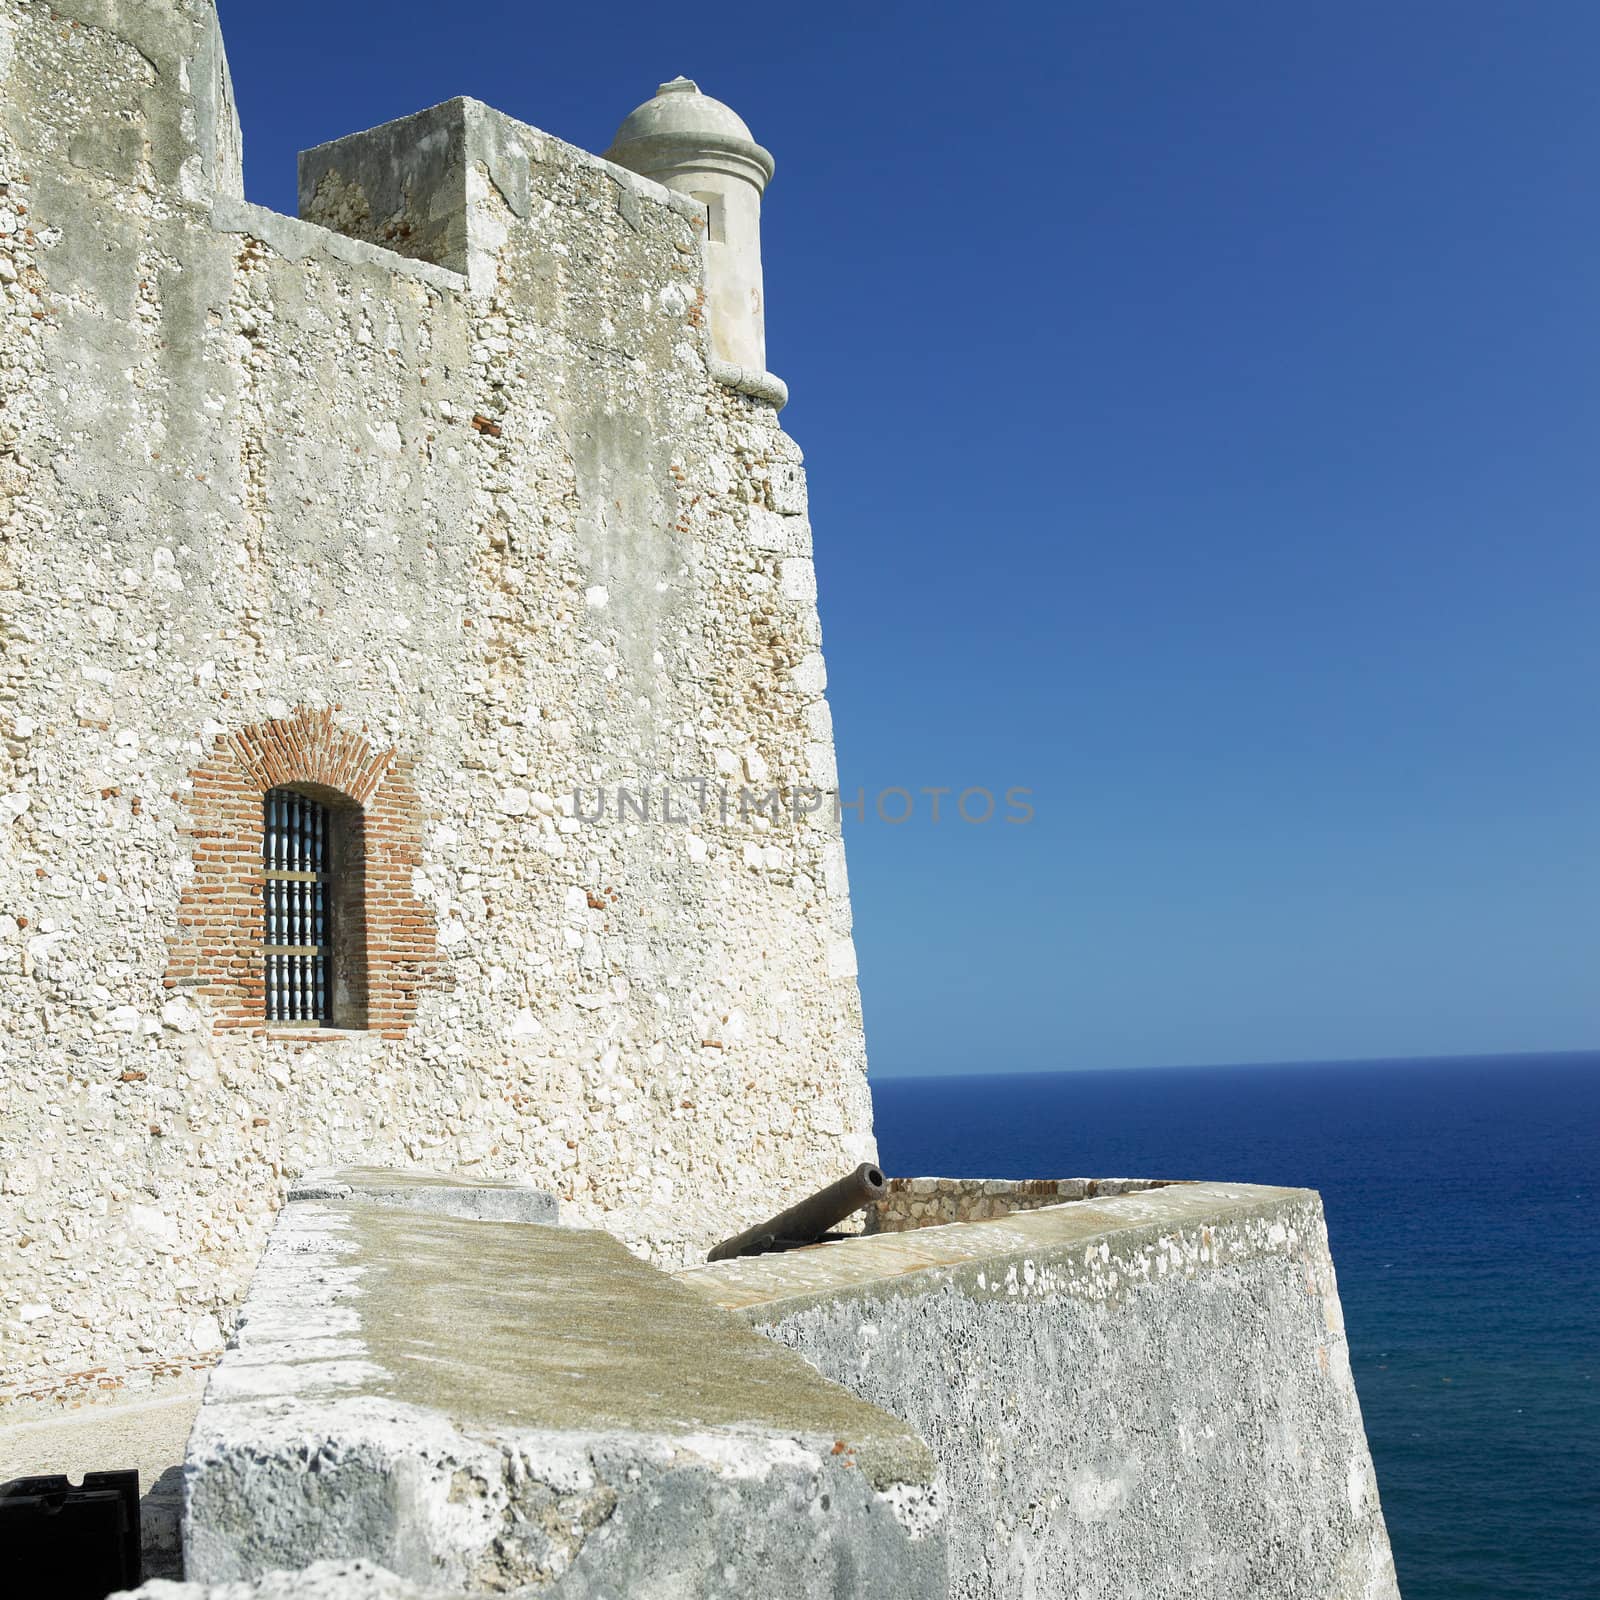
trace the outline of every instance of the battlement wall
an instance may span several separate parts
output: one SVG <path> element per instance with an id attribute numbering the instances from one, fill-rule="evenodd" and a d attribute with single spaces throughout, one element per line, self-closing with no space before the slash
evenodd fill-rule
<path id="1" fill-rule="evenodd" d="M 950 1593 L 978 1600 L 1018 1600 L 1041 1594 L 1140 1600 L 1179 1594 L 1198 1600 L 1398 1600 L 1393 1563 L 1358 1403 L 1320 1200 L 1310 1191 L 1218 1183 L 1171 1183 L 1142 1190 L 1107 1179 L 1113 1192 L 971 1222 L 917 1227 L 806 1249 L 697 1266 L 677 1275 L 718 1307 L 736 1312 L 830 1378 L 910 1425 L 935 1453 L 945 1494 Z"/>
<path id="2" fill-rule="evenodd" d="M 473 252 L 459 271 L 375 245 L 324 193 L 323 224 L 275 216 L 239 199 L 237 120 L 210 4 L 0 0 L 0 622 L 5 644 L 0 725 L 0 1398 L 19 1408 L 111 1393 L 211 1362 L 284 1189 L 301 1171 L 330 1164 L 419 1162 L 535 1182 L 662 1262 L 686 1261 L 729 1225 L 693 1197 L 807 1189 L 874 1153 L 843 853 L 833 808 L 752 815 L 712 803 L 672 820 L 581 816 L 573 794 L 667 778 L 761 791 L 835 782 L 803 471 L 765 376 L 719 369 L 706 340 L 700 214 L 694 202 L 470 102 L 450 102 L 521 164 L 514 179 L 466 164 Z M 374 1026 L 311 1031 L 266 1027 L 253 957 L 263 933 L 255 787 L 296 781 L 368 815 L 364 927 Z"/>
<path id="3" fill-rule="evenodd" d="M 907 1232 L 926 1227 L 997 1219 L 1015 1213 L 1084 1200 L 1140 1192 L 1167 1186 L 1165 1180 L 1114 1178 L 1034 1179 L 951 1179 L 921 1177 L 889 1179 L 885 1196 L 866 1208 L 863 1231 L 868 1234 Z"/>
<path id="4" fill-rule="evenodd" d="M 945 1594 L 941 1507 L 928 1448 L 901 1423 L 831 1383 L 667 1275 L 633 1258 L 608 1234 L 481 1216 L 515 1194 L 412 1184 L 378 1205 L 369 1195 L 377 1174 L 355 1174 L 347 1192 L 287 1205 L 252 1280 L 239 1337 L 213 1374 L 187 1447 L 183 1564 L 190 1580 L 230 1586 L 329 1560 L 365 1559 L 428 1589 L 569 1596 L 739 1593 L 759 1584 L 774 1600 L 865 1591 L 893 1600 L 932 1600 Z M 448 1212 L 416 1201 L 444 1193 L 457 1202 Z"/>

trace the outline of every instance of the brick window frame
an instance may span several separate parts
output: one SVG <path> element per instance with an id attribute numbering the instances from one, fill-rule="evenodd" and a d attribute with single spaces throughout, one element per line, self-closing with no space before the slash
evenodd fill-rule
<path id="1" fill-rule="evenodd" d="M 412 872 L 421 864 L 422 816 L 409 759 L 336 725 L 333 711 L 301 706 L 288 717 L 228 731 L 217 738 L 209 757 L 191 772 L 187 803 L 194 872 L 179 900 L 164 983 L 168 989 L 186 989 L 212 1001 L 216 1028 L 266 1033 L 262 838 L 263 798 L 271 788 L 293 788 L 328 805 L 342 831 L 340 872 L 346 909 L 338 924 L 336 962 L 344 981 L 331 1018 L 334 1028 L 363 1029 L 389 1039 L 404 1038 L 422 993 L 436 982 L 440 971 L 435 924 L 429 907 L 412 892 Z"/>

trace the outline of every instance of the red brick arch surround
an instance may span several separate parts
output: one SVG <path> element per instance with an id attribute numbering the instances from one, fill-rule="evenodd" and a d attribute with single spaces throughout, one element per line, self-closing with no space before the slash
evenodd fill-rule
<path id="1" fill-rule="evenodd" d="M 415 1014 L 419 995 L 437 976 L 439 967 L 433 915 L 412 891 L 412 872 L 421 862 L 422 818 L 408 760 L 334 724 L 334 711 L 301 706 L 292 715 L 220 735 L 207 759 L 192 771 L 188 803 L 195 873 L 179 902 L 165 982 L 169 989 L 187 988 L 212 1000 L 218 1028 L 265 1030 L 261 837 L 263 795 L 273 787 L 298 787 L 356 812 L 358 848 L 349 870 L 363 873 L 362 909 L 344 935 L 364 947 L 365 991 L 356 997 L 368 1030 L 387 1038 L 402 1038 Z"/>

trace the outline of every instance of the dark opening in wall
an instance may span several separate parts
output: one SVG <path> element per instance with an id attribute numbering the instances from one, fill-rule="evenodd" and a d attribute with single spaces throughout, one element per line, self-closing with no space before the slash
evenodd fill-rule
<path id="1" fill-rule="evenodd" d="M 262 800 L 263 942 L 265 1015 L 268 1024 L 360 1028 L 366 1025 L 367 999 L 366 963 L 367 949 L 365 824 L 362 809 L 338 793 L 308 785 L 271 788 Z"/>
<path id="2" fill-rule="evenodd" d="M 724 196 L 715 192 L 694 193 L 692 197 L 706 206 L 707 216 L 706 241 L 716 243 L 725 242 L 726 234 L 724 211 Z"/>
<path id="3" fill-rule="evenodd" d="M 216 1028 L 296 1030 L 314 1036 L 319 1028 L 366 1030 L 391 1040 L 405 1037 L 422 993 L 438 981 L 439 963 L 432 910 L 416 893 L 424 824 L 409 759 L 338 726 L 332 710 L 299 707 L 288 717 L 223 732 L 192 774 L 184 830 L 192 837 L 194 870 L 181 896 L 169 944 L 166 988 L 189 989 L 209 999 Z M 280 955 L 311 962 L 310 973 L 294 972 L 292 984 L 268 963 Z M 275 825 L 290 837 L 270 842 Z M 286 808 L 274 825 L 273 803 Z"/>

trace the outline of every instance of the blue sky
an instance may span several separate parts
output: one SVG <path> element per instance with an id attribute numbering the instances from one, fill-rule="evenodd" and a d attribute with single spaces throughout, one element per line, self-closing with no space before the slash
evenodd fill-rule
<path id="1" fill-rule="evenodd" d="M 770 364 L 794 394 L 784 422 L 806 451 L 843 786 L 1030 786 L 1038 815 L 1028 826 L 846 822 L 870 1053 L 875 1073 L 1050 1069 L 1592 1048 L 1600 1043 L 1600 538 L 1600 272 L 1598 8 L 1586 3 L 1151 4 L 606 7 L 221 0 L 254 201 L 293 211 L 295 150 L 465 92 L 594 151 L 659 80 L 684 72 L 740 111 L 778 160 L 764 218 Z"/>

